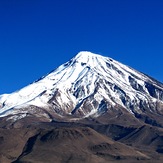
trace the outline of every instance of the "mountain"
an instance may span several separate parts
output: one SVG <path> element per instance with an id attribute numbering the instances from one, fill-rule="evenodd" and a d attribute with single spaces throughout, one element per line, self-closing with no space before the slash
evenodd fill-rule
<path id="1" fill-rule="evenodd" d="M 154 162 L 161 163 L 163 160 L 163 84 L 156 80 L 142 73 L 111 58 L 85 51 L 82 51 L 69 61 L 31 84 L 13 93 L 0 95 L 0 162 L 5 163 L 12 163 L 27 162 L 32 163 L 55 162 L 59 163 L 64 162 L 95 162 L 99 163 L 110 162 L 118 163 L 129 162 L 135 163 L 140 162 L 150 163 Z"/>
<path id="2" fill-rule="evenodd" d="M 146 75 L 116 61 L 110 58 L 84 51 L 79 53 L 69 61 L 47 75 L 22 89 L 10 94 L 5 94 L 0 96 L 0 117 L 6 117 L 15 120 L 30 116 L 35 116 L 40 117 L 46 121 L 50 121 L 59 119 L 72 120 L 77 120 L 89 117 L 99 117 L 99 116 L 109 112 L 120 112 L 117 114 L 122 114 L 125 112 L 130 114 L 137 118 L 146 119 L 145 114 L 148 114 L 149 118 L 144 121 L 151 121 L 155 125 L 162 125 L 162 122 L 157 122 L 153 119 L 152 115 L 161 116 L 163 112 L 163 84 L 162 84 Z"/>

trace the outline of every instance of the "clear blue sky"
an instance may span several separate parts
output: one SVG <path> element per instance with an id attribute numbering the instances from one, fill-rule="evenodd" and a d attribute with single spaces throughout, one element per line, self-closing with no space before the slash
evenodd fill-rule
<path id="1" fill-rule="evenodd" d="M 163 82 L 163 70 L 162 66 L 163 60 L 163 0 L 0 0 L 0 94 L 13 92 L 27 85 L 70 59 L 80 51 L 85 50 L 108 56 L 132 67 L 153 77 L 162 82 Z"/>

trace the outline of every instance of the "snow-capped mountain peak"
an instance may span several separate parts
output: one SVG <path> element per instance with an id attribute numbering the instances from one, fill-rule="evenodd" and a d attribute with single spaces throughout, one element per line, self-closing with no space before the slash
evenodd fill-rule
<path id="1" fill-rule="evenodd" d="M 104 58 L 98 54 L 93 53 L 88 51 L 82 51 L 80 52 L 73 58 L 75 61 L 88 63 L 91 64 L 92 63 L 93 64 L 96 59 Z"/>
<path id="2" fill-rule="evenodd" d="M 42 117 L 49 119 L 57 118 L 55 116 L 64 117 L 70 116 L 71 118 L 75 117 L 82 118 L 90 116 L 99 116 L 111 108 L 117 105 L 125 109 L 133 114 L 142 113 L 144 108 L 152 112 L 158 110 L 158 103 L 161 107 L 163 104 L 163 85 L 143 74 L 110 58 L 106 57 L 86 51 L 82 51 L 69 61 L 39 80 L 33 83 L 28 86 L 8 95 L 0 95 L 0 117 L 9 116 L 18 118 L 30 115 Z"/>

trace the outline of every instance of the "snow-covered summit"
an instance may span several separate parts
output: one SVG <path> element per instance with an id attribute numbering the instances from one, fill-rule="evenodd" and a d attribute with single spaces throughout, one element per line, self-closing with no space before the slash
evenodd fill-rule
<path id="1" fill-rule="evenodd" d="M 108 110 L 108 109 L 117 105 L 122 107 L 133 114 L 139 113 L 140 114 L 144 108 L 148 109 L 152 111 L 158 110 L 158 104 L 163 105 L 163 85 L 153 80 L 147 76 L 111 58 L 106 57 L 86 51 L 82 51 L 69 61 L 39 80 L 11 94 L 0 96 L 0 117 L 8 116 L 20 118 L 30 115 L 41 116 L 51 119 L 53 117 L 59 116 L 63 117 L 69 115 L 82 118 L 90 116 L 99 116 Z"/>
<path id="2" fill-rule="evenodd" d="M 90 60 L 88 61 L 93 60 L 96 58 L 102 58 L 104 57 L 98 54 L 93 53 L 88 51 L 82 51 L 78 53 L 74 58 L 74 60 L 82 61 L 82 62 Z"/>

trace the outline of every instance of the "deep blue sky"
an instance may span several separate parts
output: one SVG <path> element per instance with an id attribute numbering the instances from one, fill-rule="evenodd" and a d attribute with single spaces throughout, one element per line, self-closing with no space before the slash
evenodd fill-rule
<path id="1" fill-rule="evenodd" d="M 85 50 L 108 56 L 132 67 L 153 77 L 162 82 L 163 82 L 163 71 L 162 67 L 163 57 L 163 0 L 0 0 L 0 84 L 0 94 L 12 92 L 23 87 L 49 72 L 70 59 L 80 51 Z"/>

